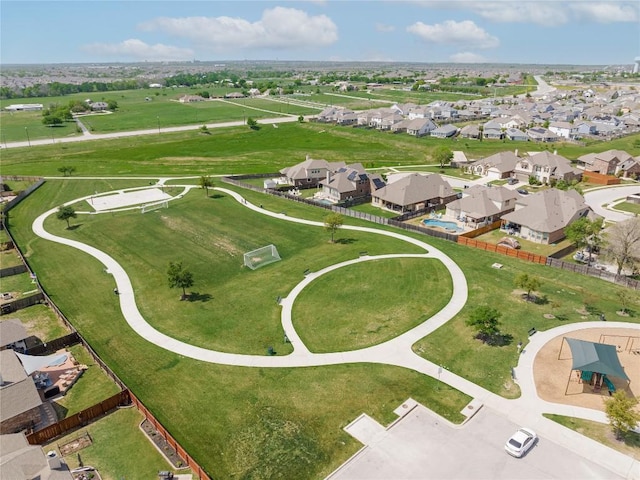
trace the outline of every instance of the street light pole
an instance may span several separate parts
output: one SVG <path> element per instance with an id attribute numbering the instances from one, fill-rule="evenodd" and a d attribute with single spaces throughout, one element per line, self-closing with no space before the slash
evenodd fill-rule
<path id="1" fill-rule="evenodd" d="M 28 128 L 29 127 L 25 126 L 25 131 L 28 143 L 29 148 L 31 146 L 30 141 L 29 135 L 28 132 Z"/>

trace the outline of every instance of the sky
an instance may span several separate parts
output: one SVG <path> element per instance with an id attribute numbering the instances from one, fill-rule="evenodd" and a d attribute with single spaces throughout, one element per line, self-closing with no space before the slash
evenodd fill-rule
<path id="1" fill-rule="evenodd" d="M 215 1 L 209 0 L 185 1 L 158 0 L 114 1 L 97 0 L 55 1 L 0 0 L 0 64 L 101 63 L 120 62 L 269 60 L 302 61 L 370 61 L 392 62 L 610 65 L 631 65 L 640 54 L 640 1 L 592 0 L 473 0 L 391 0 Z"/>

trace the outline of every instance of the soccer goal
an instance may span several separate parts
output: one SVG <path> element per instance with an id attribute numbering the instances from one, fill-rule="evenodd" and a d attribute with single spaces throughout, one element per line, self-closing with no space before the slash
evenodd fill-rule
<path id="1" fill-rule="evenodd" d="M 164 200 L 164 201 L 146 204 L 144 204 L 141 208 L 141 213 L 145 213 L 156 210 L 166 208 L 168 208 L 168 200 Z"/>
<path id="2" fill-rule="evenodd" d="M 272 244 L 244 254 L 244 265 L 253 270 L 261 267 L 282 260 L 275 246 Z"/>

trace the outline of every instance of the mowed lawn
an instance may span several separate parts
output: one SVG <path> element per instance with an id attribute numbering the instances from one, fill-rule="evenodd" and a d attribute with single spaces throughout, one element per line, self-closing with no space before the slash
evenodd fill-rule
<path id="1" fill-rule="evenodd" d="M 125 265 L 132 279 L 141 312 L 159 331 L 183 341 L 206 348 L 235 353 L 264 354 L 268 347 L 280 342 L 284 335 L 280 320 L 280 308 L 276 301 L 277 296 L 284 297 L 301 280 L 306 269 L 315 271 L 335 263 L 359 257 L 360 251 L 368 251 L 370 255 L 393 253 L 425 253 L 422 249 L 397 239 L 353 231 L 341 231 L 342 242 L 330 243 L 330 236 L 322 226 L 312 227 L 277 219 L 251 211 L 228 195 L 215 192 L 209 198 L 198 188 L 182 199 L 171 203 L 169 208 L 142 215 L 138 212 L 116 215 L 83 216 L 77 220 L 79 227 L 71 231 L 64 230 L 65 224 L 52 216 L 44 225 L 48 230 L 95 246 L 108 253 Z M 178 261 L 193 272 L 195 283 L 188 291 L 189 301 L 179 301 L 181 291 L 168 289 L 166 271 L 171 261 Z M 271 244 L 276 246 L 283 261 L 253 271 L 243 266 L 243 253 Z M 368 305 L 371 312 L 382 307 L 384 299 L 380 297 L 378 302 Z M 288 345 L 276 350 L 283 353 L 291 351 Z M 327 301 L 334 301 L 330 295 L 325 295 Z"/>
<path id="2" fill-rule="evenodd" d="M 425 321 L 448 303 L 452 292 L 451 277 L 439 260 L 415 258 L 397 258 L 376 260 L 347 266 L 333 271 L 312 282 L 298 297 L 293 309 L 293 322 L 306 346 L 313 352 L 345 351 L 374 345 L 395 337 Z"/>
<path id="3" fill-rule="evenodd" d="M 99 182 L 49 181 L 11 212 L 12 229 L 21 244 L 29 248 L 29 260 L 47 291 L 100 356 L 214 478 L 322 478 L 360 449 L 360 444 L 341 429 L 364 411 L 386 425 L 396 418 L 392 411 L 410 396 L 453 421 L 462 421 L 460 412 L 469 400 L 467 396 L 418 373 L 396 367 L 364 364 L 292 369 L 245 368 L 216 365 L 192 360 L 159 348 L 133 333 L 122 317 L 117 299 L 113 294 L 113 280 L 98 262 L 71 248 L 34 238 L 30 224 L 39 213 L 55 205 L 98 189 Z M 227 323 L 212 327 L 194 326 L 187 317 L 194 305 L 223 311 L 226 301 L 217 290 L 228 275 L 232 284 L 235 276 L 244 274 L 238 257 L 234 257 L 232 270 L 227 271 L 224 263 L 216 264 L 223 251 L 188 263 L 197 280 L 206 281 L 198 272 L 209 271 L 213 298 L 205 302 L 179 302 L 177 291 L 167 288 L 165 258 L 179 258 L 181 242 L 188 246 L 184 253 L 214 248 L 209 245 L 197 247 L 196 237 L 171 231 L 175 239 L 154 252 L 143 252 L 144 226 L 162 220 L 161 215 L 180 212 L 179 205 L 151 214 L 106 215 L 94 226 L 91 219 L 77 218 L 79 227 L 70 231 L 64 230 L 64 223 L 57 220 L 48 226 L 69 237 L 93 235 L 100 230 L 99 223 L 109 218 L 112 222 L 108 235 L 117 237 L 121 219 L 140 222 L 127 238 L 128 247 L 111 253 L 125 265 L 132 277 L 138 296 L 150 311 L 155 304 L 179 313 L 187 328 L 213 328 L 222 333 L 230 345 L 246 346 L 250 341 L 233 339 L 224 330 Z M 311 233 L 299 232 L 283 221 L 283 233 L 294 237 L 281 253 L 299 252 L 300 258 L 307 254 L 304 243 L 294 247 L 295 240 L 309 240 L 326 253 L 310 257 L 310 266 L 333 263 L 335 259 L 356 257 L 367 239 L 355 237 L 353 242 L 330 244 L 328 234 L 320 227 L 306 227 Z M 208 205 L 227 202 L 228 197 L 206 198 L 201 189 L 186 196 L 182 215 L 190 215 L 195 223 L 208 222 Z M 372 235 L 369 253 L 388 252 L 403 244 L 377 244 L 383 237 Z M 246 282 L 247 293 L 258 292 L 276 307 L 271 285 L 262 284 L 262 291 Z M 243 323 L 237 335 L 256 339 L 253 323 L 226 311 Z M 255 225 L 268 229 L 272 227 L 242 213 L 242 229 L 247 230 Z M 293 284 L 299 280 L 307 263 L 300 262 L 289 281 Z M 280 333 L 279 320 L 276 316 L 259 320 Z M 291 204 L 269 198 L 264 205 L 282 210 Z M 103 236 L 95 244 L 107 251 L 117 243 Z M 287 255 L 283 255 L 284 261 L 263 268 L 286 269 Z M 255 229 L 235 234 L 250 239 L 260 231 Z M 342 231 L 339 238 L 351 238 L 352 232 Z M 210 293 L 203 285 L 197 285 L 201 294 Z M 156 290 L 143 284 L 156 282 Z M 249 320 L 264 316 L 259 312 Z M 323 210 L 305 207 L 311 211 Z"/>

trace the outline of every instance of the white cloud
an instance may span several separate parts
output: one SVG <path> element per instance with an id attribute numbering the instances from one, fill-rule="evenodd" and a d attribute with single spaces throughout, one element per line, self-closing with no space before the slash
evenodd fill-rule
<path id="1" fill-rule="evenodd" d="M 468 20 L 457 22 L 452 20 L 448 20 L 440 24 L 427 25 L 421 22 L 417 22 L 407 27 L 407 31 L 416 35 L 423 40 L 431 43 L 448 44 L 478 48 L 492 48 L 497 47 L 500 43 L 497 37 L 491 35 L 472 21 Z"/>
<path id="2" fill-rule="evenodd" d="M 603 2 L 601 3 L 581 3 L 571 4 L 570 8 L 576 15 L 579 19 L 603 23 L 628 22 L 637 22 L 639 18 L 638 5 L 621 4 L 610 2 Z"/>
<path id="3" fill-rule="evenodd" d="M 381 23 L 376 23 L 375 26 L 375 30 L 378 32 L 386 33 L 395 31 L 395 26 L 383 24 Z"/>
<path id="4" fill-rule="evenodd" d="M 123 57 L 132 58 L 138 60 L 160 61 L 169 60 L 191 60 L 194 56 L 194 52 L 190 49 L 161 44 L 150 45 L 138 39 L 129 39 L 119 43 L 115 44 L 95 43 L 82 46 L 82 50 L 97 56 L 116 57 Z"/>
<path id="5" fill-rule="evenodd" d="M 415 2 L 429 8 L 450 9 L 471 11 L 485 19 L 493 22 L 508 23 L 532 23 L 544 26 L 557 26 L 576 20 L 603 23 L 624 22 L 637 21 L 640 16 L 640 7 L 636 1 L 601 0 L 597 1 L 587 0 L 497 0 L 481 1 L 455 0 L 429 0 L 425 1 Z"/>
<path id="6" fill-rule="evenodd" d="M 139 26 L 142 30 L 153 31 L 161 31 L 177 37 L 188 38 L 202 47 L 215 50 L 269 48 L 294 48 L 332 45 L 338 38 L 337 27 L 331 19 L 325 15 L 309 16 L 306 12 L 292 8 L 276 7 L 264 11 L 261 19 L 255 22 L 251 22 L 242 18 L 220 17 L 193 17 L 173 18 L 163 17 L 154 19 Z"/>
<path id="7" fill-rule="evenodd" d="M 456 63 L 486 63 L 487 61 L 485 57 L 481 55 L 475 53 L 469 52 L 460 52 L 450 56 L 450 61 Z"/>

